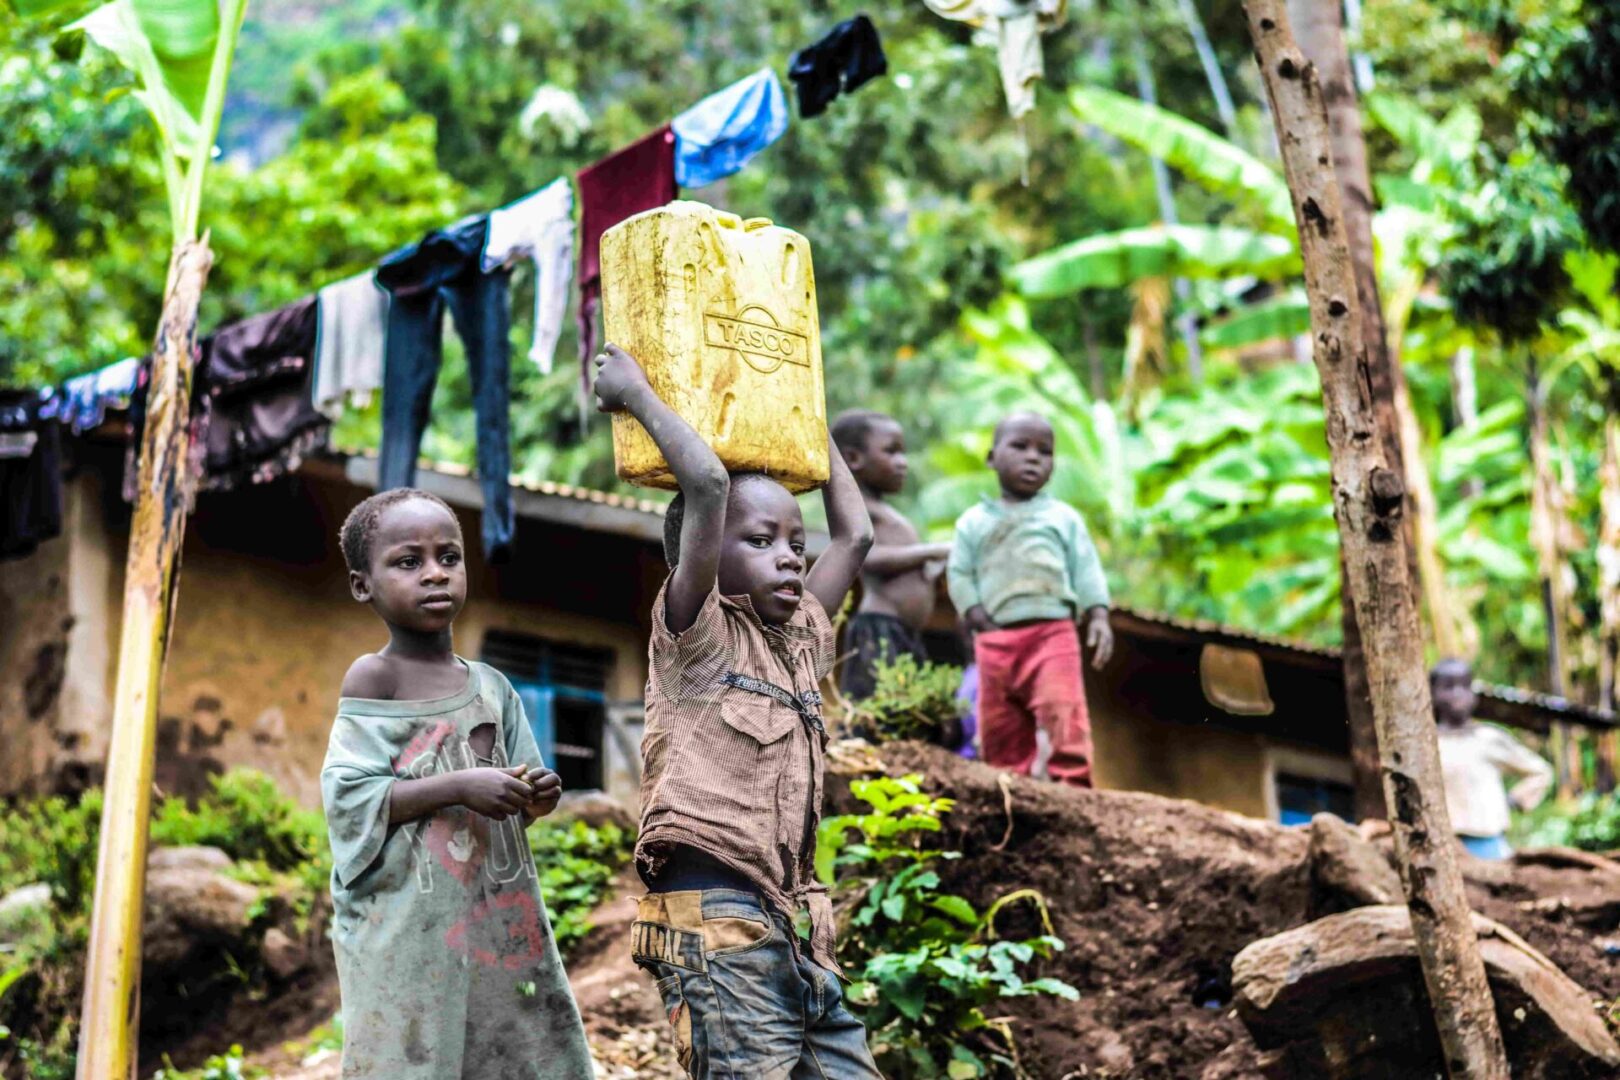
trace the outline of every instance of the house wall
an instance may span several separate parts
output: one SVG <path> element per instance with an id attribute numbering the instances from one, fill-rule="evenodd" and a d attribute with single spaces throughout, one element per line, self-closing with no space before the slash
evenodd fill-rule
<path id="1" fill-rule="evenodd" d="M 0 758 L 0 794 L 79 789 L 94 779 L 99 767 L 98 735 L 110 724 L 111 704 L 105 629 L 118 610 L 107 605 L 113 554 L 103 523 L 103 480 L 94 470 L 76 472 L 63 486 L 63 535 L 43 544 L 29 557 L 0 561 L 0 706 L 0 727 L 6 751 Z"/>
<path id="2" fill-rule="evenodd" d="M 240 764 L 265 770 L 307 806 L 319 805 L 318 775 L 343 674 L 356 656 L 384 645 L 387 631 L 369 610 L 351 600 L 336 536 L 345 515 L 369 492 L 334 475 L 300 475 L 240 492 L 201 495 L 188 526 L 176 612 L 160 694 L 156 783 L 166 793 L 195 793 L 206 787 L 208 775 Z M 96 470 L 87 470 L 68 484 L 64 535 L 28 558 L 0 563 L 0 669 L 20 675 L 0 681 L 0 726 L 9 750 L 0 760 L 0 795 L 98 781 L 111 725 L 128 514 L 115 498 L 108 500 Z M 517 550 L 530 554 L 515 564 L 492 568 L 480 558 L 478 512 L 457 511 L 469 542 L 469 603 L 455 626 L 458 652 L 477 660 L 486 630 L 503 629 L 613 651 L 609 698 L 639 702 L 646 678 L 646 615 L 663 572 L 652 545 L 528 520 L 519 523 Z M 620 787 L 634 784 L 634 771 L 612 758 L 605 765 Z"/>

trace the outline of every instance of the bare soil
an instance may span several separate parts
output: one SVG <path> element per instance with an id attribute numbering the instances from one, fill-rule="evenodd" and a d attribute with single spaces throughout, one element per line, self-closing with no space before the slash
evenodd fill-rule
<path id="1" fill-rule="evenodd" d="M 1035 1078 L 1114 1077 L 1214 1080 L 1258 1076 L 1259 1053 L 1230 1007 L 1230 961 L 1249 942 L 1309 921 L 1308 833 L 1183 801 L 1136 793 L 1080 791 L 1016 777 L 1010 781 L 1010 810 L 995 770 L 922 744 L 891 744 L 880 751 L 889 773 L 923 773 L 928 789 L 957 799 L 941 840 L 965 856 L 940 866 L 944 886 L 982 906 L 1017 888 L 1034 887 L 1046 898 L 1056 930 L 1070 945 L 1039 973 L 1058 976 L 1081 990 L 1080 1001 L 1010 1000 L 1024 1068 Z M 1620 879 L 1581 865 L 1480 864 L 1470 860 L 1470 899 L 1478 910 L 1518 932 L 1593 995 L 1609 1002 L 1620 996 L 1620 948 L 1613 939 L 1620 910 Z M 1032 908 L 1015 904 L 998 921 L 1003 937 L 1040 933 Z M 829 812 L 860 810 L 841 785 L 834 785 Z"/>
<path id="2" fill-rule="evenodd" d="M 1312 903 L 1307 832 L 1176 800 L 1138 793 L 1081 791 L 1014 777 L 1003 792 L 997 771 L 923 744 L 900 743 L 880 749 L 887 772 L 923 774 L 929 790 L 958 800 L 938 841 L 965 857 L 940 864 L 944 887 L 983 907 L 1016 888 L 1035 888 L 1045 897 L 1056 931 L 1069 945 L 1037 973 L 1058 976 L 1081 990 L 1080 1000 L 1015 999 L 1008 1002 L 1023 1068 L 1039 1080 L 1130 1077 L 1134 1080 L 1233 1080 L 1258 1076 L 1260 1054 L 1231 1008 L 1230 961 L 1248 943 L 1310 920 Z M 1510 864 L 1465 863 L 1475 909 L 1512 928 L 1592 994 L 1596 1008 L 1620 998 L 1620 865 L 1595 857 L 1524 852 Z M 650 980 L 633 966 L 625 946 L 639 884 L 627 869 L 569 962 L 570 976 L 603 1075 L 617 1080 L 678 1078 L 668 1026 Z M 997 921 L 1002 936 L 1031 936 L 1042 931 L 1031 905 L 1007 907 Z M 298 1070 L 283 1054 L 258 1059 L 278 1066 L 281 1080 L 320 1080 L 337 1075 L 335 1059 Z M 847 779 L 829 775 L 829 814 L 863 810 L 849 795 Z"/>

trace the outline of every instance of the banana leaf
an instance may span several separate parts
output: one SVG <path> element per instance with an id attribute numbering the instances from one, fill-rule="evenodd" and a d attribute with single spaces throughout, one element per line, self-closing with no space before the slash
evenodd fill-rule
<path id="1" fill-rule="evenodd" d="M 1299 259 L 1293 238 L 1229 226 L 1181 225 L 1156 225 L 1089 237 L 1049 250 L 1011 268 L 1011 280 L 1023 295 L 1033 298 L 1062 297 L 1090 288 L 1120 288 L 1147 277 L 1211 278 L 1240 272 L 1275 279 L 1299 272 Z"/>
<path id="2" fill-rule="evenodd" d="M 1285 180 L 1264 162 L 1211 131 L 1165 109 L 1101 87 L 1083 86 L 1071 90 L 1070 105 L 1081 120 L 1162 160 L 1202 186 L 1223 195 L 1258 206 L 1273 226 L 1291 232 L 1295 228 L 1292 201 Z"/>
<path id="3" fill-rule="evenodd" d="M 1279 338 L 1290 339 L 1310 329 L 1309 306 L 1303 290 L 1294 289 L 1284 294 L 1243 308 L 1224 320 L 1204 328 L 1200 335 L 1201 344 L 1208 349 L 1234 348 Z"/>

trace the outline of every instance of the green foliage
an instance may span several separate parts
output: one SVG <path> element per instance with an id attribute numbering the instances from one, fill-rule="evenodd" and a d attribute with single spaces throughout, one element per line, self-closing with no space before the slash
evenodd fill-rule
<path id="1" fill-rule="evenodd" d="M 176 1069 L 165 1055 L 165 1065 L 153 1073 L 153 1080 L 253 1080 L 268 1075 L 264 1069 L 246 1065 L 243 1047 L 233 1044 L 226 1053 L 209 1057 L 203 1065 L 196 1069 L 186 1070 Z"/>
<path id="2" fill-rule="evenodd" d="M 908 653 L 891 659 L 882 657 L 873 664 L 874 693 L 860 702 L 845 702 L 846 721 L 870 733 L 881 741 L 917 739 L 950 746 L 952 733 L 959 738 L 963 704 L 955 698 L 963 676 L 959 666 L 921 661 Z"/>
<path id="3" fill-rule="evenodd" d="M 610 822 L 594 828 L 581 821 L 558 821 L 543 818 L 528 829 L 528 838 L 540 878 L 540 889 L 559 949 L 565 956 L 590 930 L 589 915 L 606 896 L 610 884 L 619 869 L 628 862 L 634 847 L 634 835 Z"/>
<path id="4" fill-rule="evenodd" d="M 1620 73 L 1616 72 L 1612 57 L 1620 53 L 1620 5 L 1611 0 L 1584 0 L 1537 19 L 1506 65 L 1509 76 L 1535 111 L 1526 119 L 1544 153 L 1568 170 L 1567 192 L 1591 238 L 1610 251 L 1620 250 Z"/>
<path id="5" fill-rule="evenodd" d="M 1176 276 L 1202 278 L 1241 274 L 1280 276 L 1298 267 L 1297 248 L 1291 238 L 1229 226 L 1159 225 L 1081 239 L 1043 253 L 1012 268 L 1011 280 L 1025 296 L 1036 298 L 1060 296 L 1085 289 L 1122 287 L 1148 277 Z"/>
<path id="6" fill-rule="evenodd" d="M 851 792 L 872 808 L 867 814 L 833 816 L 823 821 L 817 838 L 816 868 L 819 880 L 834 887 L 835 901 L 842 910 L 841 959 L 853 981 L 846 996 L 864 1019 L 877 1063 L 889 1076 L 962 1078 L 997 1075 L 1013 1070 L 1016 1051 L 1009 1028 L 986 1012 L 999 1001 L 1028 995 L 1077 999 L 1074 988 L 1054 977 L 1030 977 L 1029 967 L 1063 949 L 1064 942 L 1053 934 L 1043 900 L 1029 889 L 1010 893 L 981 914 L 963 897 L 941 892 L 936 863 L 960 857 L 960 853 L 920 847 L 921 834 L 940 832 L 940 818 L 952 808 L 954 800 L 923 794 L 920 775 L 854 781 Z M 1048 933 L 1026 941 L 996 940 L 995 917 L 1006 903 L 1027 901 L 1036 905 Z"/>
<path id="7" fill-rule="evenodd" d="M 1284 178 L 1271 166 L 1211 131 L 1170 111 L 1100 87 L 1084 86 L 1072 89 L 1069 100 L 1078 118 L 1161 160 L 1210 189 L 1261 209 L 1266 224 L 1287 234 L 1294 229 L 1293 202 Z"/>
<path id="8" fill-rule="evenodd" d="M 86 912 L 93 889 L 102 802 L 100 792 L 94 790 L 75 802 L 58 797 L 18 803 L 0 817 L 0 896 L 31 883 L 43 883 L 50 887 L 52 904 L 58 912 L 71 915 Z"/>
<path id="9" fill-rule="evenodd" d="M 1563 260 L 1581 241 L 1579 223 L 1562 198 L 1558 172 L 1542 160 L 1516 154 L 1479 191 L 1455 200 L 1450 208 L 1459 226 L 1439 280 L 1461 323 L 1489 328 L 1508 342 L 1520 342 L 1535 336 L 1542 325 L 1554 316 L 1568 294 L 1569 281 Z"/>
<path id="10" fill-rule="evenodd" d="M 1548 800 L 1531 812 L 1515 815 L 1510 834 L 1515 845 L 1529 847 L 1559 846 L 1604 853 L 1620 850 L 1620 794 L 1589 791 L 1580 795 L 1573 806 L 1562 805 L 1556 800 Z"/>
<path id="11" fill-rule="evenodd" d="M 155 811 L 151 827 L 152 843 L 157 846 L 204 845 L 218 847 L 234 860 L 263 862 L 275 870 L 291 870 L 303 864 L 329 858 L 325 823 L 319 812 L 304 810 L 282 793 L 268 776 L 251 769 L 237 768 L 211 779 L 211 790 L 192 807 L 184 799 L 164 799 Z"/>

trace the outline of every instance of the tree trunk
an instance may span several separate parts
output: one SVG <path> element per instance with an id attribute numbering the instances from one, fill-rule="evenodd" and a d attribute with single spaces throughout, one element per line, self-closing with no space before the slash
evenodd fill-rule
<path id="1" fill-rule="evenodd" d="M 1616 688 L 1620 665 L 1620 418 L 1611 412 L 1605 423 L 1603 456 L 1599 480 L 1600 504 L 1600 527 L 1596 558 L 1598 568 L 1600 617 L 1600 686 L 1599 707 L 1620 712 L 1620 688 Z"/>
<path id="2" fill-rule="evenodd" d="M 1358 820 L 1383 820 L 1387 818 L 1379 762 L 1379 749 L 1365 655 L 1347 568 L 1341 556 L 1340 563 L 1342 623 L 1343 642 L 1341 655 L 1351 759 L 1354 811 Z"/>
<path id="3" fill-rule="evenodd" d="M 1540 379 L 1537 361 L 1532 351 L 1527 358 L 1526 392 L 1529 418 L 1529 451 L 1532 473 L 1530 539 L 1537 561 L 1547 638 L 1548 689 L 1555 697 L 1564 697 L 1569 689 L 1565 617 L 1567 603 L 1560 545 L 1561 524 L 1559 483 L 1552 468 L 1546 412 L 1546 390 Z M 1574 731 L 1568 724 L 1553 722 L 1550 733 L 1550 749 L 1556 772 L 1556 792 L 1559 800 L 1566 803 L 1575 798 L 1578 778 L 1574 766 Z"/>
<path id="4" fill-rule="evenodd" d="M 1187 354 L 1188 374 L 1194 384 L 1201 384 L 1203 377 L 1202 350 L 1198 335 L 1196 318 L 1190 310 L 1175 319 Z M 1177 224 L 1178 218 L 1169 171 L 1163 160 L 1155 156 L 1150 158 L 1162 220 L 1167 224 Z M 1139 96 L 1145 103 L 1157 105 L 1156 89 L 1147 54 L 1140 37 L 1134 41 L 1134 54 Z M 1178 277 L 1174 281 L 1174 288 L 1178 303 L 1185 308 L 1191 298 L 1191 285 L 1185 278 Z"/>
<path id="5" fill-rule="evenodd" d="M 1401 538 L 1405 491 L 1398 465 L 1387 457 L 1388 439 L 1368 387 L 1371 364 L 1338 182 L 1334 174 L 1327 116 L 1315 70 L 1295 44 L 1283 0 L 1244 0 L 1294 204 L 1314 336 L 1314 359 L 1322 384 L 1335 513 L 1366 655 L 1386 797 L 1420 962 L 1451 1077 L 1506 1080 L 1509 1071 L 1459 869 L 1456 844 L 1445 801 L 1414 586 Z"/>
<path id="6" fill-rule="evenodd" d="M 207 238 L 181 244 L 173 253 L 160 321 L 154 341 L 151 380 L 147 393 L 147 419 L 140 453 L 138 491 L 127 550 L 124 600 L 113 721 L 107 760 L 94 902 L 88 951 L 77 1076 L 82 1080 L 117 1080 L 134 1074 L 137 1051 L 145 873 L 159 686 L 168 639 L 190 490 L 187 471 L 188 431 L 198 312 L 212 257 Z"/>

